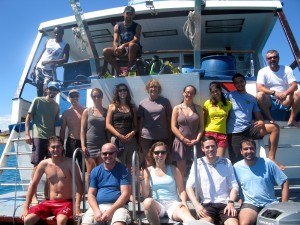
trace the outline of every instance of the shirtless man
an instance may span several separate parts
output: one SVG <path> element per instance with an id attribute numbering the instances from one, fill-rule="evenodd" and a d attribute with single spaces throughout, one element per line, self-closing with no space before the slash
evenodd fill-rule
<path id="1" fill-rule="evenodd" d="M 58 225 L 65 225 L 68 219 L 72 219 L 73 210 L 72 203 L 72 181 L 72 159 L 63 157 L 63 141 L 58 137 L 54 136 L 49 138 L 49 142 L 48 147 L 51 158 L 43 160 L 38 164 L 37 168 L 27 194 L 23 212 L 21 217 L 25 225 L 32 225 L 36 223 L 41 219 L 45 220 L 50 216 L 55 216 Z M 50 196 L 50 200 L 46 200 L 35 206 L 29 208 L 29 205 L 36 190 L 39 182 L 44 174 L 46 174 L 46 177 L 49 182 Z M 79 169 L 77 166 L 76 179 L 76 214 L 80 214 L 80 206 L 81 196 L 83 192 L 82 188 L 83 186 L 80 175 Z"/>
<path id="2" fill-rule="evenodd" d="M 68 135 L 66 143 L 66 152 L 65 156 L 71 158 L 73 157 L 73 153 L 77 148 L 81 148 L 80 134 L 81 126 L 81 117 L 83 112 L 85 108 L 79 104 L 80 94 L 78 90 L 73 89 L 69 91 L 69 95 L 68 96 L 71 104 L 70 108 L 64 111 L 62 115 L 62 121 L 60 133 L 60 137 L 64 142 L 65 138 L 65 132 L 67 127 L 68 129 Z M 80 166 L 81 169 L 82 167 L 82 155 L 77 153 L 76 157 L 78 162 Z"/>

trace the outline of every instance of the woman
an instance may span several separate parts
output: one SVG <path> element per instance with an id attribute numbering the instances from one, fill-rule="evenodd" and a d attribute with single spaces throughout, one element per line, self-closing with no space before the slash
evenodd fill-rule
<path id="1" fill-rule="evenodd" d="M 86 158 L 85 157 L 86 169 L 86 186 L 89 187 L 90 174 L 92 169 L 96 166 L 102 162 L 100 155 L 100 150 L 103 144 L 107 143 L 107 136 L 106 131 L 105 118 L 107 113 L 107 109 L 103 108 L 102 103 L 103 96 L 103 92 L 98 88 L 93 88 L 91 92 L 91 97 L 93 101 L 93 106 L 85 109 L 82 115 L 81 124 L 81 131 L 80 135 L 81 141 L 81 146 Z"/>
<path id="2" fill-rule="evenodd" d="M 203 111 L 201 106 L 194 103 L 193 101 L 196 94 L 196 89 L 193 85 L 189 85 L 183 88 L 183 102 L 173 108 L 171 124 L 171 129 L 175 136 L 173 143 L 173 161 L 175 161 L 179 170 L 181 171 L 183 178 L 185 172 L 187 160 L 193 160 L 193 146 L 196 145 L 197 147 L 197 153 L 199 153 L 198 157 L 200 157 L 202 153 L 200 145 L 200 141 L 203 134 L 204 126 L 204 120 Z"/>
<path id="3" fill-rule="evenodd" d="M 138 115 L 140 119 L 140 143 L 142 151 L 141 162 L 143 162 L 145 157 L 153 143 L 160 141 L 166 143 L 169 147 L 171 136 L 170 125 L 172 110 L 169 100 L 161 96 L 160 95 L 162 89 L 160 84 L 156 79 L 152 79 L 147 82 L 145 89 L 149 95 L 149 97 L 141 101 L 138 108 Z M 151 165 L 147 162 L 146 160 L 147 165 Z"/>
<path id="4" fill-rule="evenodd" d="M 211 94 L 211 98 L 207 100 L 204 104 L 205 131 L 205 136 L 213 136 L 216 140 L 218 145 L 217 156 L 221 156 L 224 157 L 227 146 L 227 141 L 226 128 L 227 118 L 232 107 L 232 103 L 226 99 L 222 91 L 221 85 L 216 82 L 211 82 L 209 86 L 210 94 Z"/>
<path id="5" fill-rule="evenodd" d="M 112 135 L 111 142 L 117 145 L 119 149 L 124 148 L 123 151 L 118 151 L 118 158 L 122 163 L 126 165 L 130 168 L 132 159 L 132 155 L 135 150 L 138 150 L 138 147 L 135 135 L 137 131 L 137 111 L 135 107 L 131 103 L 131 96 L 128 88 L 125 84 L 121 83 L 116 86 L 113 99 L 112 104 L 109 105 L 106 120 L 106 128 Z"/>
<path id="6" fill-rule="evenodd" d="M 195 220 L 189 211 L 186 200 L 187 196 L 183 184 L 183 180 L 180 171 L 174 166 L 170 164 L 170 159 L 167 146 L 162 142 L 155 142 L 149 150 L 148 157 L 152 165 L 143 171 L 140 177 L 141 191 L 142 195 L 145 199 L 143 203 L 145 214 L 150 224 L 155 225 L 159 224 L 159 218 L 164 216 L 167 214 L 169 218 L 175 221 L 180 221 L 187 222 Z M 150 187 L 152 192 L 149 198 L 150 191 Z"/>

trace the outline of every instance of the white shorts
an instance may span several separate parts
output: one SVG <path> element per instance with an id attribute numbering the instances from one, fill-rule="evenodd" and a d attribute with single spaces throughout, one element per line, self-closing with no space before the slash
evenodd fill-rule
<path id="1" fill-rule="evenodd" d="M 125 206 L 116 210 L 113 216 L 111 221 L 107 221 L 109 222 L 106 224 L 110 225 L 114 224 L 116 222 L 123 222 L 127 224 L 130 224 L 131 222 L 131 218 L 128 210 Z M 93 208 L 89 208 L 84 215 L 82 219 L 82 224 L 101 224 L 96 221 L 94 217 L 94 213 L 92 209 Z M 99 207 L 101 210 L 101 212 L 103 212 L 110 208 L 113 205 L 111 204 L 100 204 Z"/>
<path id="2" fill-rule="evenodd" d="M 176 200 L 154 200 L 159 204 L 160 208 L 160 212 L 159 216 L 162 217 L 163 217 L 167 214 L 170 220 L 171 219 L 174 213 L 174 212 L 180 204 L 182 202 L 180 202 Z"/>

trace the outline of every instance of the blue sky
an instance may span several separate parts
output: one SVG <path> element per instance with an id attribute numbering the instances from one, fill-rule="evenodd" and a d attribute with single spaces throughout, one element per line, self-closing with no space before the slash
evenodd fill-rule
<path id="1" fill-rule="evenodd" d="M 14 96 L 17 86 L 32 45 L 35 39 L 39 25 L 42 22 L 62 17 L 73 15 L 69 0 L 30 0 L 26 1 L 18 0 L 0 0 L 0 7 L 1 11 L 0 16 L 1 25 L 0 46 L 0 65 L 1 71 L 0 94 L 1 98 L 0 117 L 0 130 L 6 130 L 10 121 L 11 111 L 11 101 Z M 285 65 L 289 65 L 293 61 L 293 57 L 283 31 L 278 21 L 270 39 L 267 41 L 263 54 L 269 49 L 277 49 L 280 53 L 281 58 L 280 63 Z M 300 45 L 300 33 L 299 24 L 300 18 L 299 14 L 300 4 L 300 0 L 284 0 L 284 11 L 291 28 L 299 45 Z M 94 10 L 127 5 L 128 0 L 80 0 L 84 12 L 88 12 Z M 298 81 L 300 80 L 300 74 L 298 68 L 294 71 Z"/>

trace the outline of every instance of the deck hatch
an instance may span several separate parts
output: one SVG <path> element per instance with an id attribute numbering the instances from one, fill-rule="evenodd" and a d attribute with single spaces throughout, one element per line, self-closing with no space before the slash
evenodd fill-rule
<path id="1" fill-rule="evenodd" d="M 212 20 L 206 21 L 206 26 L 205 24 L 206 29 L 206 33 L 226 33 L 241 32 L 244 23 L 244 19 L 231 19 L 229 20 Z"/>
<path id="2" fill-rule="evenodd" d="M 172 30 L 168 30 L 156 31 L 146 32 L 142 32 L 144 38 L 154 37 L 165 36 L 173 36 L 178 35 L 178 33 L 176 29 Z"/>

